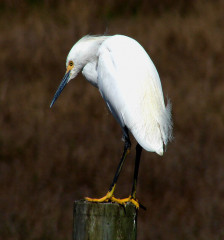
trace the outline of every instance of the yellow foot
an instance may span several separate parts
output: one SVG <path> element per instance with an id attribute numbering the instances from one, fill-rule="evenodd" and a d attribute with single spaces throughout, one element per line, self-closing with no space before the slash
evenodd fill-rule
<path id="1" fill-rule="evenodd" d="M 128 201 L 129 202 L 130 202 L 135 205 L 136 208 L 139 209 L 139 205 L 140 206 L 137 200 L 133 198 L 130 196 L 128 198 L 120 199 L 116 199 L 119 204 L 121 204 L 126 205 Z"/>
<path id="2" fill-rule="evenodd" d="M 90 202 L 109 202 L 107 201 L 115 202 L 122 205 L 126 205 L 127 202 L 130 202 L 135 205 L 136 208 L 139 209 L 139 204 L 137 200 L 132 198 L 130 195 L 128 198 L 120 199 L 114 197 L 111 192 L 109 192 L 103 197 L 98 199 L 96 198 L 89 198 L 87 197 L 84 199 Z"/>
<path id="3" fill-rule="evenodd" d="M 104 197 L 97 199 L 99 198 L 93 198 L 85 197 L 85 201 L 86 200 L 90 202 L 101 202 L 99 203 L 104 202 L 108 202 L 110 199 L 111 201 L 112 195 L 113 197 L 112 192 L 108 192 Z"/>

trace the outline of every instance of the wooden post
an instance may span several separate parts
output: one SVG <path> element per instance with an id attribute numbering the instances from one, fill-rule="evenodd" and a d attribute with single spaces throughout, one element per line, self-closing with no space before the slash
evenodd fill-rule
<path id="1" fill-rule="evenodd" d="M 133 204 L 129 203 L 125 206 L 122 206 L 116 203 L 94 203 L 88 202 L 84 200 L 80 200 L 74 202 L 74 211 L 73 234 L 73 240 L 136 240 L 137 230 L 137 210 Z"/>

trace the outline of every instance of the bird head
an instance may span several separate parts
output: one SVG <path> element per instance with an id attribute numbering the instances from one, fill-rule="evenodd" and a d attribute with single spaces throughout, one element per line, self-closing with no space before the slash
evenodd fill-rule
<path id="1" fill-rule="evenodd" d="M 97 56 L 97 51 L 102 42 L 108 37 L 104 36 L 98 37 L 90 36 L 85 36 L 76 43 L 71 49 L 67 57 L 66 64 L 66 72 L 56 92 L 50 105 L 51 108 L 57 99 L 68 82 L 72 79 L 76 77 L 79 72 L 83 69 L 88 62 L 92 62 L 96 60 Z"/>

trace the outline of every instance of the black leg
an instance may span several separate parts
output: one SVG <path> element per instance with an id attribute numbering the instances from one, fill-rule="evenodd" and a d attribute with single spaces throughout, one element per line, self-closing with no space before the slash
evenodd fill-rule
<path id="1" fill-rule="evenodd" d="M 112 183 L 109 189 L 109 192 L 112 191 L 112 190 L 115 186 L 121 171 L 123 165 L 127 155 L 129 152 L 131 146 L 130 137 L 129 139 L 128 129 L 126 127 L 122 130 L 124 130 L 124 139 L 125 141 L 123 153 L 119 164 L 117 169 Z"/>
<path id="2" fill-rule="evenodd" d="M 146 209 L 144 206 L 139 203 L 136 199 L 136 190 L 138 174 L 140 160 L 142 149 L 142 148 L 138 143 L 136 146 L 136 154 L 135 163 L 134 178 L 132 190 L 131 195 L 127 198 L 122 199 L 118 199 L 114 197 L 114 192 L 118 178 L 122 169 L 125 160 L 127 155 L 129 152 L 131 145 L 130 139 L 128 134 L 128 130 L 125 126 L 125 128 L 123 128 L 124 138 L 125 141 L 123 153 L 117 169 L 112 183 L 107 193 L 104 197 L 96 199 L 94 198 L 84 198 L 88 201 L 93 202 L 106 202 L 110 201 L 115 202 L 121 204 L 125 204 L 129 202 L 133 203 L 136 207 L 138 210 L 140 206 L 141 208 Z"/>
<path id="3" fill-rule="evenodd" d="M 137 183 L 138 173 L 140 161 L 142 151 L 142 147 L 138 144 L 136 146 L 136 153 L 135 162 L 134 177 L 132 189 L 131 196 L 134 199 L 136 199 L 136 191 Z"/>

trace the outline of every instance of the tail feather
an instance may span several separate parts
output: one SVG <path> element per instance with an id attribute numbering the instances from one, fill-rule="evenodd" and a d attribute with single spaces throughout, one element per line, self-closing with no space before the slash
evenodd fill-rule
<path id="1" fill-rule="evenodd" d="M 164 145 L 166 146 L 168 142 L 172 141 L 173 137 L 172 131 L 173 127 L 173 124 L 171 115 L 172 105 L 169 99 L 168 98 L 167 103 L 165 110 L 162 115 L 162 118 L 160 124 L 160 130 L 161 132 Z"/>

